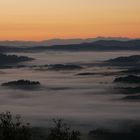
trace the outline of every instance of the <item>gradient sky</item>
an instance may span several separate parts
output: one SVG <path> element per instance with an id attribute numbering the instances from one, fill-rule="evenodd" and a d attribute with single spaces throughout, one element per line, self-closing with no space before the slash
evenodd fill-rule
<path id="1" fill-rule="evenodd" d="M 140 37 L 140 0 L 0 0 L 0 40 L 40 40 L 54 38 L 87 38 L 99 36 L 120 36 L 125 37 L 123 36 L 129 37 L 136 38 Z"/>

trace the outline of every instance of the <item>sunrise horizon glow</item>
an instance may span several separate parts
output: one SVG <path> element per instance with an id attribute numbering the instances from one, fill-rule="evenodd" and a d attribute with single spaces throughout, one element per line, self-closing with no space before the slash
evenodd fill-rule
<path id="1" fill-rule="evenodd" d="M 0 2 L 0 16 L 1 20 L 0 25 L 0 40 L 29 40 L 38 41 L 51 39 L 56 38 L 61 38 L 65 39 L 74 38 L 94 38 L 99 36 L 108 37 L 117 37 L 140 38 L 140 1 L 136 0 L 76 0 L 17 0 L 5 0 Z"/>

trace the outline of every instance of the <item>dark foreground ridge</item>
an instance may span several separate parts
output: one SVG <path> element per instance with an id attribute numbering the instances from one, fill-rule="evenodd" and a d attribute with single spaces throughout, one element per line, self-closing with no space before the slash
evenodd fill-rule
<path id="1" fill-rule="evenodd" d="M 36 81 L 23 80 L 22 78 L 22 80 L 14 81 L 9 82 L 1 84 L 3 85 L 1 86 L 12 86 L 10 87 L 15 86 L 31 86 L 40 85 L 40 82 Z"/>
<path id="2" fill-rule="evenodd" d="M 125 77 L 120 77 L 115 79 L 114 82 L 127 83 L 140 83 L 140 76 L 130 75 L 129 75 Z"/>
<path id="3" fill-rule="evenodd" d="M 53 124 L 51 127 L 52 128 L 44 129 L 39 129 L 32 127 L 31 127 L 30 123 L 25 124 L 23 123 L 21 118 L 19 115 L 15 116 L 13 116 L 10 112 L 0 113 L 0 140 L 140 140 L 140 126 L 138 122 L 137 125 L 135 121 L 135 123 L 130 122 L 126 124 L 126 123 L 117 130 L 114 131 L 114 130 L 102 128 L 97 128 L 90 131 L 83 139 L 82 134 L 80 131 L 75 130 L 71 129 L 65 121 L 61 119 L 54 119 L 52 120 Z"/>
<path id="4" fill-rule="evenodd" d="M 1 66 L 6 65 L 13 64 L 26 61 L 30 61 L 34 59 L 32 58 L 31 58 L 23 56 L 9 55 L 0 53 L 0 65 L 3 65 Z"/>
<path id="5" fill-rule="evenodd" d="M 7 113 L 1 113 L 0 116 L 0 140 L 80 140 L 80 132 L 72 129 L 61 119 L 53 119 L 53 127 L 43 131 L 46 131 L 42 133 L 43 132 L 38 131 L 34 128 L 31 127 L 29 123 L 25 124 L 21 121 L 21 117 L 19 115 L 15 116 L 14 116 L 9 112 L 5 112 Z"/>

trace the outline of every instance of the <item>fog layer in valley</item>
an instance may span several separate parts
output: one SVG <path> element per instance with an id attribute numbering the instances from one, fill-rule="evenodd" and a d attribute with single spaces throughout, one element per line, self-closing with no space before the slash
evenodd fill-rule
<path id="1" fill-rule="evenodd" d="M 122 56 L 138 55 L 140 52 L 121 51 L 119 52 L 63 52 L 48 52 L 41 53 L 16 53 L 16 55 L 28 56 L 35 59 L 35 60 L 19 63 L 27 66 L 23 68 L 1 69 L 0 72 L 1 79 L 0 80 L 0 84 L 11 81 L 15 81 L 21 79 L 23 79 L 35 81 L 39 81 L 41 85 L 39 88 L 30 90 L 31 89 L 24 89 L 5 87 L 0 86 L 0 112 L 7 110 L 14 112 L 16 114 L 20 114 L 29 122 L 36 126 L 45 126 L 51 118 L 63 118 L 69 121 L 73 124 L 84 129 L 87 128 L 92 128 L 98 126 L 112 126 L 114 121 L 117 123 L 125 120 L 125 121 L 129 120 L 134 121 L 138 120 L 139 122 L 140 113 L 139 109 L 140 105 L 140 101 L 134 102 L 121 100 L 125 95 L 117 93 L 120 91 L 115 90 L 117 84 L 112 82 L 115 80 L 113 79 L 119 76 L 117 73 L 113 75 L 110 73 L 125 70 L 120 67 L 103 66 L 101 67 L 93 64 L 95 63 Z M 82 67 L 82 69 L 66 70 L 55 71 L 46 69 L 38 69 L 37 66 L 50 64 L 70 64 L 77 65 Z M 108 75 L 97 74 L 93 75 L 77 75 L 80 73 L 86 73 L 84 72 L 97 73 L 101 73 L 108 72 Z"/>

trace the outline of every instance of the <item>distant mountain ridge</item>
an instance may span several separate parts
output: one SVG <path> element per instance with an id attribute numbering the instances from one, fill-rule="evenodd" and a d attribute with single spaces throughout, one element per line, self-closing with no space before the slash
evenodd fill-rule
<path id="1" fill-rule="evenodd" d="M 136 40 L 130 40 L 126 41 L 114 40 L 101 40 L 92 42 L 77 44 L 60 45 L 46 46 L 39 46 L 23 47 L 17 46 L 19 47 L 5 46 L 0 46 L 0 52 L 32 52 L 47 51 L 51 50 L 49 51 L 109 51 L 126 50 L 139 50 L 140 52 L 140 39 Z"/>
<path id="2" fill-rule="evenodd" d="M 78 38 L 74 39 L 54 39 L 39 41 L 15 41 L 17 40 L 13 41 L 6 40 L 4 41 L 0 41 L 0 46 L 6 46 L 25 47 L 40 46 L 48 46 L 59 45 L 63 45 L 76 44 L 89 43 L 101 40 L 113 40 L 126 41 L 130 40 L 129 38 L 117 37 L 99 37 L 95 38 L 91 38 L 83 39 Z"/>
<path id="3" fill-rule="evenodd" d="M 124 50 L 140 50 L 140 40 L 133 40 L 125 41 L 109 40 L 100 40 L 98 41 L 97 41 L 89 43 L 76 44 L 64 45 L 56 45 L 49 47 L 44 47 L 42 46 L 29 48 L 32 50 L 47 50 L 64 51 L 107 51 Z"/>

